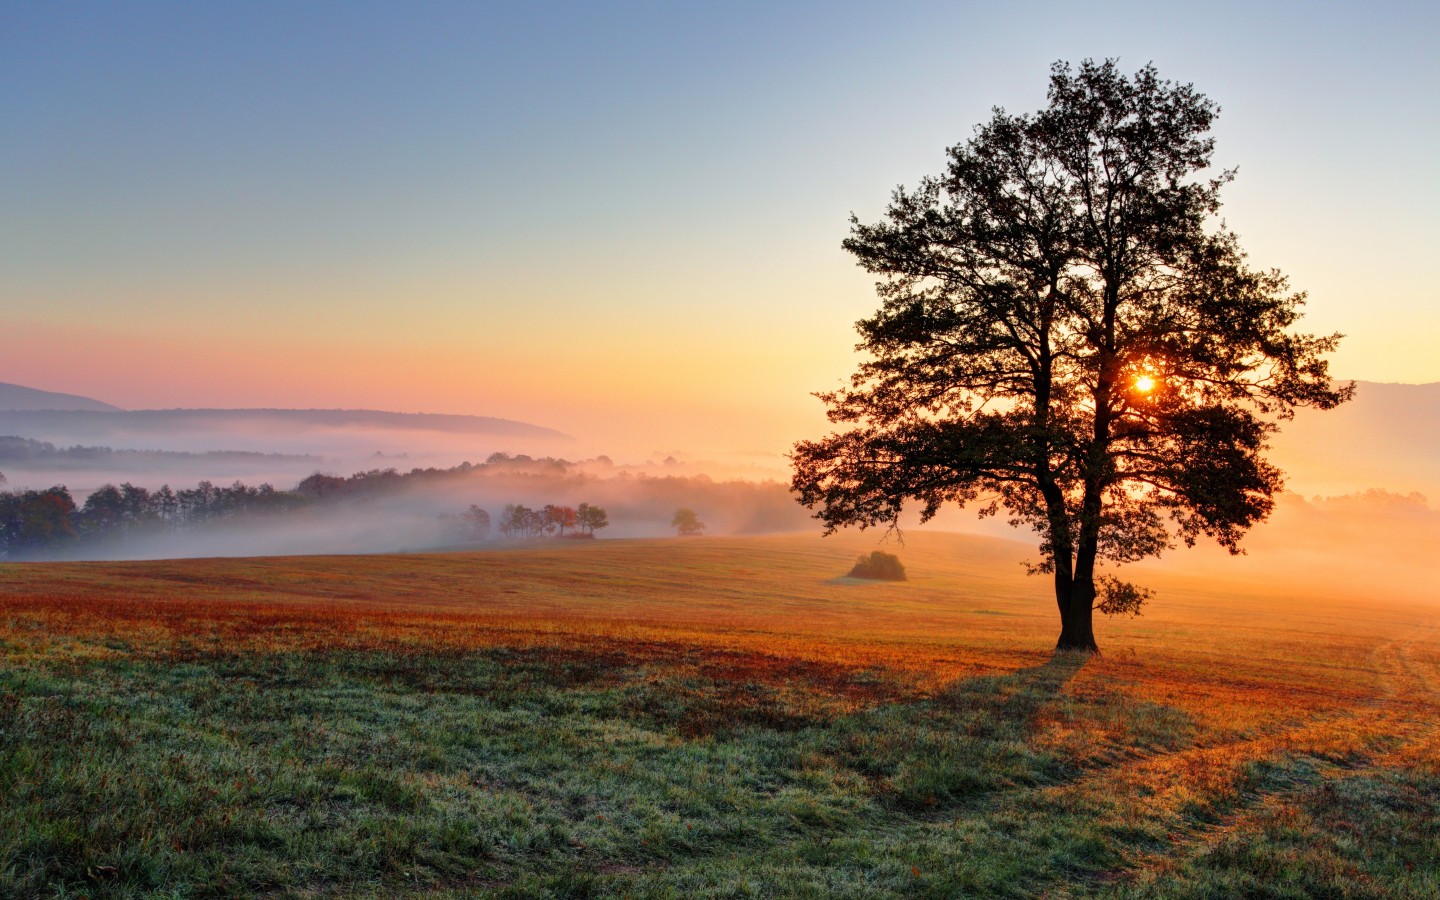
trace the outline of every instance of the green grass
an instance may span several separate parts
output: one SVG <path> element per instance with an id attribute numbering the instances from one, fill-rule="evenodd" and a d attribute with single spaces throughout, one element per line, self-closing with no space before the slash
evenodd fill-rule
<path id="1" fill-rule="evenodd" d="M 61 665 L 34 663 L 4 672 L 0 789 L 9 801 L 0 817 L 0 889 L 17 896 L 80 891 L 124 896 L 168 891 L 182 896 L 314 889 L 387 893 L 410 887 L 496 890 L 503 894 L 622 892 L 642 896 L 789 894 L 868 896 L 877 892 L 1022 894 L 1044 883 L 1118 863 L 1109 829 L 1069 820 L 1074 810 L 1033 808 L 1033 789 L 1067 779 L 1075 767 L 1027 745 L 1028 720 L 1076 665 L 1065 659 L 1030 672 L 957 685 L 940 697 L 837 718 L 818 717 L 794 699 L 752 686 L 740 715 L 727 715 L 736 686 L 698 678 L 659 678 L 641 667 L 601 671 L 498 651 L 441 657 L 352 654 L 223 658 L 178 664 L 123 660 Z M 1188 730 L 1182 718 L 1161 716 L 1145 743 L 1183 741 Z"/>
<path id="2" fill-rule="evenodd" d="M 8 799 L 0 818 L 0 892 L 15 896 L 191 896 L 307 892 L 384 895 L 411 890 L 566 896 L 1032 896 L 1045 890 L 1175 896 L 1367 896 L 1434 891 L 1440 784 L 1434 771 L 1386 770 L 1318 790 L 1313 770 L 1290 774 L 1305 789 L 1303 818 L 1265 819 L 1260 840 L 1220 841 L 1160 883 L 1116 887 L 1107 881 L 1128 859 L 1165 849 L 1170 819 L 1113 799 L 1051 791 L 1107 766 L 1191 745 L 1197 730 L 1182 712 L 1107 695 L 1065 705 L 1067 717 L 1126 723 L 1113 742 L 1071 759 L 1032 745 L 1032 722 L 1058 695 L 1080 660 L 1062 658 L 1016 674 L 967 680 L 931 698 L 831 718 L 755 685 L 737 714 L 733 683 L 541 660 L 501 650 L 450 656 L 392 656 L 370 653 L 220 657 L 179 664 L 126 659 L 13 667 L 0 676 L 0 792 Z M 1190 807 L 1181 819 L 1203 824 L 1226 815 L 1226 800 Z M 1255 792 L 1288 785 L 1285 773 L 1256 773 Z"/>
<path id="3" fill-rule="evenodd" d="M 1440 777 L 1425 692 L 1435 663 L 1425 644 L 1375 656 L 1371 671 L 1336 674 L 1336 686 L 1385 674 L 1383 702 L 1255 692 L 1245 706 L 1215 707 L 1247 675 L 1041 653 L 965 676 L 928 680 L 892 648 L 834 667 L 795 651 L 744 652 L 678 635 L 668 642 L 544 625 L 546 641 L 495 639 L 465 647 L 386 638 L 351 646 L 231 647 L 106 630 L 42 628 L 14 609 L 0 631 L 0 897 L 376 896 L 626 897 L 1440 896 Z"/>

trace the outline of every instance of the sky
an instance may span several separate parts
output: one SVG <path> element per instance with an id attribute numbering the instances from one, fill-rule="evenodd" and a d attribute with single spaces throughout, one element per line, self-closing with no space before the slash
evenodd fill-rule
<path id="1" fill-rule="evenodd" d="M 497 415 L 574 433 L 583 452 L 772 455 L 827 428 L 815 391 L 834 388 L 855 366 L 853 323 L 877 307 L 871 280 L 840 249 L 851 213 L 877 220 L 893 187 L 942 170 L 945 148 L 966 139 L 997 105 L 1018 113 L 1042 107 L 1050 62 L 1115 57 L 1128 72 L 1153 61 L 1163 77 L 1192 84 L 1220 104 L 1216 163 L 1239 168 L 1223 213 L 1257 266 L 1281 268 L 1309 297 L 1307 330 L 1348 334 L 1332 365 L 1338 376 L 1389 382 L 1440 382 L 1440 295 L 1431 269 L 1440 237 L 1440 53 L 1440 5 L 1425 3 L 481 3 L 0 3 L 0 380 L 90 396 L 125 407 L 346 407 Z"/>

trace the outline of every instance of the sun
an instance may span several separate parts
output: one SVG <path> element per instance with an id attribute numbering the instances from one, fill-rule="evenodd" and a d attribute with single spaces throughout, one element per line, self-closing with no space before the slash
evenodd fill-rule
<path id="1" fill-rule="evenodd" d="M 1142 393 L 1148 393 L 1155 387 L 1156 383 L 1155 379 L 1148 375 L 1141 375 L 1135 381 L 1134 385 L 1137 390 Z"/>

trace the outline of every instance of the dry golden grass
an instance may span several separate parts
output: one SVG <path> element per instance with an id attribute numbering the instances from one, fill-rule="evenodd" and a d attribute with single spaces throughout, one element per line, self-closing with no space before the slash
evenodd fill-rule
<path id="1" fill-rule="evenodd" d="M 1027 548 L 1009 541 L 947 534 L 911 534 L 901 549 L 912 577 L 905 583 L 860 582 L 841 577 L 857 549 L 875 546 L 869 536 L 724 538 L 548 544 L 472 553 L 0 565 L 0 611 L 9 639 L 26 642 L 112 636 L 150 653 L 386 646 L 396 643 L 460 649 L 521 641 L 542 646 L 573 641 L 639 641 L 724 652 L 735 650 L 854 667 L 885 666 L 913 673 L 937 685 L 965 675 L 1035 664 L 1049 655 L 1057 623 L 1044 578 L 1025 577 L 1020 566 Z M 1345 708 L 1409 684 L 1396 661 L 1431 647 L 1439 607 L 1296 584 L 1290 590 L 1256 589 L 1227 578 L 1171 575 L 1159 569 L 1145 574 L 1161 595 L 1139 619 L 1099 621 L 1103 652 L 1076 681 L 1121 679 L 1157 699 L 1236 724 L 1256 710 Z M 1413 669 L 1429 673 L 1426 656 Z"/>

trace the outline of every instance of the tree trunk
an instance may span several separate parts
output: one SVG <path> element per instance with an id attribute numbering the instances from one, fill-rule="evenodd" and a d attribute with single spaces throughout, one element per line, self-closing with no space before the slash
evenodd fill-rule
<path id="1" fill-rule="evenodd" d="M 1057 604 L 1062 626 L 1068 615 L 1073 593 L 1073 583 L 1068 563 L 1062 567 L 1058 558 L 1055 565 L 1054 584 Z"/>
<path id="2" fill-rule="evenodd" d="M 1057 650 L 1099 651 L 1093 633 L 1093 610 L 1096 594 L 1094 577 L 1098 553 L 1107 464 L 1110 460 L 1111 393 L 1115 383 L 1119 361 L 1115 351 L 1116 318 L 1120 300 L 1117 284 L 1122 280 L 1114 269 L 1115 259 L 1110 255 L 1102 268 L 1106 284 L 1102 329 L 1103 333 L 1098 362 L 1097 380 L 1092 392 L 1095 411 L 1092 437 L 1085 460 L 1084 489 L 1075 546 L 1075 560 L 1070 602 L 1064 614 Z"/>
<path id="3" fill-rule="evenodd" d="M 1053 575 L 1055 593 L 1059 615 L 1063 624 L 1069 613 L 1073 591 L 1073 560 L 1068 533 L 1063 530 L 1059 519 L 1052 519 L 1052 531 L 1051 535 Z"/>
<path id="4" fill-rule="evenodd" d="M 1096 592 L 1093 577 L 1083 579 L 1076 577 L 1073 583 L 1068 611 L 1062 622 L 1062 629 L 1056 646 L 1056 650 L 1077 650 L 1089 652 L 1098 652 L 1093 631 L 1093 609 Z"/>
<path id="5" fill-rule="evenodd" d="M 1048 465 L 1048 458 L 1042 458 L 1036 465 L 1037 482 L 1046 503 L 1049 526 L 1049 545 L 1055 592 L 1058 610 L 1062 623 L 1068 614 L 1073 582 L 1074 547 L 1064 495 L 1055 483 Z"/>
<path id="6" fill-rule="evenodd" d="M 1096 560 L 1098 555 L 1098 529 L 1088 523 L 1081 528 L 1082 533 L 1077 550 L 1069 604 L 1062 621 L 1062 628 L 1056 650 L 1077 650 L 1089 652 L 1098 652 L 1093 630 L 1093 609 L 1096 596 L 1094 577 Z"/>

